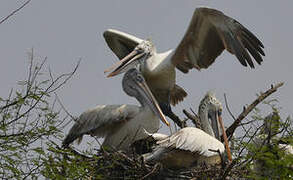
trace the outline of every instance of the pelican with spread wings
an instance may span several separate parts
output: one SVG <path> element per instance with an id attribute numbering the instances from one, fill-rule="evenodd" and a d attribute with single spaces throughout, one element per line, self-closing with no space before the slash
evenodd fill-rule
<path id="1" fill-rule="evenodd" d="M 141 39 L 132 35 L 119 31 L 111 29 L 104 32 L 104 37 L 111 50 L 117 55 L 120 60 L 114 66 L 104 71 L 107 72 L 113 71 L 107 76 L 110 77 L 125 72 L 130 68 L 139 64 L 144 77 L 148 85 L 159 103 L 164 114 L 177 121 L 176 115 L 172 112 L 170 104 L 175 105 L 184 99 L 187 95 L 184 89 L 177 85 L 175 79 L 176 79 L 175 68 L 184 73 L 188 73 L 190 69 L 194 68 L 198 70 L 208 68 L 224 50 L 236 56 L 240 63 L 244 66 L 250 65 L 251 69 L 255 67 L 253 59 L 260 65 L 263 60 L 261 57 L 265 55 L 262 42 L 251 32 L 237 21 L 218 10 L 207 8 L 197 8 L 194 13 L 188 28 L 183 38 L 175 50 L 170 50 L 163 53 L 157 53 L 155 46 L 150 41 Z"/>

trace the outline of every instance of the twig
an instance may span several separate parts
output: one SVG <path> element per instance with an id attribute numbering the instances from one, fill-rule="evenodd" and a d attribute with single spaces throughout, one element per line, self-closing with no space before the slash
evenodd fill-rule
<path id="1" fill-rule="evenodd" d="M 199 118 L 196 114 L 194 115 L 190 114 L 189 112 L 184 109 L 183 110 L 184 115 L 185 114 L 188 119 L 190 119 L 195 126 L 197 128 L 201 129 L 201 126 Z"/>
<path id="2" fill-rule="evenodd" d="M 12 16 L 23 8 L 28 4 L 30 4 L 28 3 L 32 0 L 27 0 L 24 4 L 12 12 L 7 16 L 0 21 L 0 25 L 1 24 L 11 17 Z"/>
<path id="3" fill-rule="evenodd" d="M 255 100 L 246 108 L 243 109 L 243 111 L 234 122 L 226 131 L 227 137 L 230 139 L 235 131 L 236 129 L 244 118 L 261 102 L 270 95 L 275 92 L 276 92 L 279 87 L 283 86 L 284 83 L 283 82 L 275 85 L 276 86 L 271 85 L 271 88 L 265 92 L 260 94 L 260 96 Z"/>
<path id="4" fill-rule="evenodd" d="M 148 177 L 156 172 L 160 167 L 161 166 L 157 163 L 158 164 L 155 164 L 154 168 L 147 174 L 140 179 L 142 180 L 148 178 Z"/>
<path id="5" fill-rule="evenodd" d="M 57 94 L 58 93 L 54 93 L 56 98 L 58 102 L 61 107 L 65 112 L 72 120 L 76 121 L 76 118 L 67 111 L 67 110 L 61 101 Z"/>
<path id="6" fill-rule="evenodd" d="M 226 178 L 229 174 L 229 173 L 237 162 L 239 160 L 235 159 L 230 163 L 229 164 L 225 170 L 224 171 L 223 175 L 221 175 L 222 180 L 223 179 L 227 179 Z"/>
<path id="7" fill-rule="evenodd" d="M 187 126 L 186 122 L 182 121 L 178 116 L 171 111 L 170 112 L 167 116 L 171 119 L 172 119 L 175 124 L 179 127 L 182 128 L 187 127 Z"/>
<path id="8" fill-rule="evenodd" d="M 47 94 L 51 93 L 55 91 L 65 84 L 75 73 L 78 67 L 79 67 L 80 62 L 79 60 L 73 71 L 69 73 L 65 74 L 63 74 L 59 76 L 44 90 L 42 94 L 40 94 L 39 99 L 34 102 L 35 103 L 31 105 L 30 108 L 20 115 L 9 122 L 8 121 L 7 125 L 11 124 L 21 118 L 28 114 L 30 111 L 36 107 L 45 95 L 47 92 Z M 46 57 L 45 59 L 41 64 L 40 69 L 41 69 L 44 64 L 45 60 L 46 61 Z M 59 83 L 60 78 L 61 79 L 64 78 L 64 80 L 63 81 Z M 36 72 L 37 74 L 35 75 L 38 75 L 40 70 L 38 70 Z M 56 85 L 57 85 L 57 87 L 53 87 Z"/>
<path id="9" fill-rule="evenodd" d="M 236 118 L 235 117 L 230 110 L 229 106 L 228 105 L 226 94 L 224 93 L 225 104 L 226 108 L 231 116 L 234 120 L 235 122 Z"/>
<path id="10" fill-rule="evenodd" d="M 120 151 L 116 151 L 115 153 L 116 153 L 121 157 L 127 160 L 128 160 L 128 162 L 132 163 L 134 166 L 135 162 L 134 159 L 133 159 L 129 157 L 125 154 Z"/>
<path id="11" fill-rule="evenodd" d="M 250 139 L 245 143 L 249 144 L 252 140 L 253 142 L 254 138 L 258 132 L 261 127 L 262 126 L 258 127 L 255 131 L 251 137 L 250 135 Z M 239 152 L 237 157 L 240 157 L 243 152 L 247 147 L 247 145 L 245 145 Z M 249 162 L 250 162 L 249 159 L 247 159 L 244 161 L 239 163 L 237 166 L 240 166 L 248 161 Z M 248 131 L 247 129 L 247 132 L 244 137 L 245 139 L 245 137 L 249 132 L 251 128 L 250 127 Z M 241 141 L 242 143 L 242 140 Z"/>

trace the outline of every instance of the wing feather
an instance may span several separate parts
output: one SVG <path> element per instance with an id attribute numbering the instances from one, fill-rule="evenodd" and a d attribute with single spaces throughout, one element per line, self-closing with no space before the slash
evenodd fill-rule
<path id="1" fill-rule="evenodd" d="M 252 42 L 246 39 L 244 39 L 243 42 L 246 48 L 247 48 L 249 52 L 254 58 L 257 62 L 259 64 L 261 64 L 262 60 L 262 58 L 259 53 L 259 50 L 255 48 L 255 46 L 250 43 Z"/>
<path id="2" fill-rule="evenodd" d="M 104 36 L 106 42 L 109 47 L 115 54 L 119 59 L 121 59 L 123 58 L 131 52 L 137 45 L 143 41 L 143 40 L 134 36 L 117 30 L 109 29 L 103 33 L 103 37 Z"/>
<path id="3" fill-rule="evenodd" d="M 139 111 L 138 106 L 130 105 L 100 105 L 83 113 L 82 113 L 71 129 L 66 137 L 63 142 L 63 146 L 67 146 L 75 140 L 75 139 L 80 138 L 84 135 L 87 134 L 93 135 L 98 137 L 102 137 L 106 136 L 111 133 L 117 128 L 119 128 L 121 124 L 133 118 Z"/>
<path id="4" fill-rule="evenodd" d="M 187 96 L 187 92 L 182 88 L 179 85 L 175 84 L 173 88 L 170 92 L 170 103 L 174 106 L 180 102 L 184 100 L 183 99 Z"/>
<path id="5" fill-rule="evenodd" d="M 225 49 L 236 56 L 239 61 L 243 66 L 247 66 L 247 64 L 254 69 L 254 65 L 251 54 L 259 65 L 263 61 L 262 56 L 266 55 L 263 50 L 264 47 L 261 41 L 252 33 L 237 21 L 232 18 L 227 16 L 218 10 L 206 8 L 197 8 L 195 11 L 188 28 L 182 40 L 177 47 L 174 54 L 171 59 L 173 64 L 182 72 L 187 73 L 190 69 L 195 68 L 199 69 L 204 68 L 208 68 Z"/>
<path id="6" fill-rule="evenodd" d="M 197 128 L 191 127 L 187 127 L 180 130 L 168 137 L 164 139 L 157 142 L 158 146 L 164 148 L 173 148 L 186 151 L 195 152 L 207 157 L 215 155 L 217 155 L 217 153 L 209 150 L 210 149 L 214 150 L 218 150 L 222 153 L 223 153 L 225 149 L 223 144 L 215 138 L 209 135 L 203 131 Z"/>

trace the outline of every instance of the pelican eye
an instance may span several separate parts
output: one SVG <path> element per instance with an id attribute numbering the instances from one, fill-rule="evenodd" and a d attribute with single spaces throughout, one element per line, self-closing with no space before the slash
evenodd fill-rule
<path id="1" fill-rule="evenodd" d="M 136 50 L 138 53 L 143 53 L 144 51 L 145 50 L 141 47 L 137 47 Z"/>
<path id="2" fill-rule="evenodd" d="M 143 82 L 144 79 L 143 78 L 141 75 L 139 75 L 136 77 L 136 81 L 141 82 Z"/>

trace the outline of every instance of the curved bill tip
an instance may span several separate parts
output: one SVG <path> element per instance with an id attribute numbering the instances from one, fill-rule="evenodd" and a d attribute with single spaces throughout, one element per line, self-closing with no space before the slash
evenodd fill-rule
<path id="1" fill-rule="evenodd" d="M 112 72 L 106 76 L 107 78 L 112 77 L 118 74 L 119 73 L 115 73 L 115 72 L 116 71 Z"/>
<path id="2" fill-rule="evenodd" d="M 165 116 L 163 115 L 161 118 L 161 119 L 169 128 L 170 124 L 167 120 Z"/>

